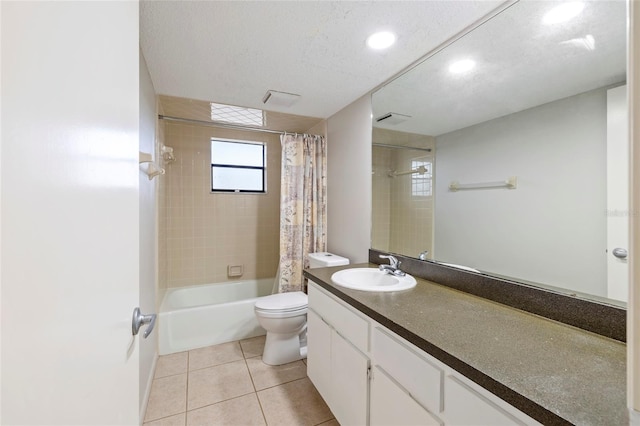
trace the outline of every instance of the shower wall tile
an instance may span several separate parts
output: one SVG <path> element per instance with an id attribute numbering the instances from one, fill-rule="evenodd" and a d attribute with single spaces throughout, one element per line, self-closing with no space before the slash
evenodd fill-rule
<path id="1" fill-rule="evenodd" d="M 373 134 L 373 142 L 378 143 L 405 146 L 401 149 L 374 146 L 372 154 L 373 169 L 372 184 L 372 247 L 383 251 L 406 254 L 417 257 L 419 253 L 425 250 L 432 252 L 433 230 L 433 197 L 412 196 L 411 175 L 389 177 L 389 172 L 410 170 L 412 166 L 411 161 L 426 157 L 435 164 L 435 145 L 433 137 L 375 128 Z M 431 154 L 420 150 L 413 150 L 409 147 L 432 148 Z"/>
<path id="2" fill-rule="evenodd" d="M 279 135 L 239 131 L 165 121 L 160 123 L 164 128 L 165 145 L 173 147 L 176 161 L 165 166 L 166 173 L 163 177 L 163 189 L 165 193 L 159 210 L 162 217 L 160 234 L 165 240 L 161 255 L 165 256 L 164 266 L 166 270 L 162 284 L 166 288 L 228 281 L 234 279 L 227 276 L 227 266 L 242 264 L 245 270 L 240 280 L 275 277 L 278 263 L 279 249 L 280 157 L 281 153 Z M 212 137 L 263 142 L 267 143 L 267 194 L 216 194 L 210 192 L 210 141 Z"/>
<path id="3" fill-rule="evenodd" d="M 165 175 L 160 175 L 156 177 L 157 183 L 157 229 L 158 241 L 157 245 L 158 249 L 158 263 L 157 261 L 158 269 L 157 273 L 158 279 L 158 289 L 167 289 L 168 265 L 167 259 L 168 219 L 167 208 L 168 204 L 167 193 L 167 187 L 168 183 Z M 162 162 L 162 167 L 166 168 L 161 151 L 161 147 L 166 143 L 166 137 L 165 126 L 159 121 L 157 121 L 156 130 L 156 150 L 154 158 Z M 158 292 L 158 301 L 157 299 L 158 308 L 161 301 L 162 292 Z M 161 104 L 157 102 L 158 113 L 163 113 Z"/>

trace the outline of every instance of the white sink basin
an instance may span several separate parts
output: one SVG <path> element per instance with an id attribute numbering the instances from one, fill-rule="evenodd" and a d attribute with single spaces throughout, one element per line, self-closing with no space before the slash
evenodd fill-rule
<path id="1" fill-rule="evenodd" d="M 338 271 L 333 274 L 331 279 L 334 284 L 347 288 L 365 291 L 378 292 L 385 292 L 405 290 L 415 287 L 416 281 L 414 277 L 407 275 L 400 277 L 383 272 L 376 268 L 352 268 Z"/>

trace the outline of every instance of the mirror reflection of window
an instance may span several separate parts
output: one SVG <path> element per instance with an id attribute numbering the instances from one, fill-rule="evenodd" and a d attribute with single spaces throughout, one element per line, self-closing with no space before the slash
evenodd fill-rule
<path id="1" fill-rule="evenodd" d="M 411 185 L 412 190 L 411 192 L 413 197 L 430 197 L 432 194 L 432 165 L 430 161 L 427 161 L 427 157 L 420 158 L 414 159 L 411 162 L 411 169 L 417 171 L 412 174 Z"/>

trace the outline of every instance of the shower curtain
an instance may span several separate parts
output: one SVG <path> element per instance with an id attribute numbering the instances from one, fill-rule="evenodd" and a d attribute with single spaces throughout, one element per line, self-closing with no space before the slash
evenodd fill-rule
<path id="1" fill-rule="evenodd" d="M 323 136 L 283 134 L 281 138 L 282 149 L 281 180 L 280 245 L 280 259 L 278 275 L 278 292 L 302 291 L 306 292 L 306 281 L 303 277 L 303 269 L 309 267 L 308 254 L 326 250 L 326 140 Z"/>

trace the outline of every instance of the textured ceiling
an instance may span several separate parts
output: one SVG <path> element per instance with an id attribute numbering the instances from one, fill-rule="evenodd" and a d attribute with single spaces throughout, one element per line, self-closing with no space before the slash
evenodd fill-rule
<path id="1" fill-rule="evenodd" d="M 502 1 L 466 1 L 445 0 L 437 1 L 141 1 L 140 42 L 157 94 L 277 111 L 305 116 L 327 118 L 388 79 L 458 32 L 500 5 Z M 399 38 L 393 47 L 384 52 L 368 50 L 365 45 L 365 37 L 378 30 L 392 30 Z M 291 107 L 264 106 L 262 98 L 268 89 L 302 95 L 300 100 Z"/>
<path id="2" fill-rule="evenodd" d="M 626 78 L 626 2 L 622 0 L 606 1 L 587 1 L 581 14 L 567 22 L 550 26 L 543 24 L 543 16 L 561 2 L 555 1 L 522 0 L 375 93 L 373 97 L 373 114 L 375 119 L 388 112 L 393 112 L 411 116 L 407 121 L 394 125 L 380 123 L 379 127 L 414 133 L 436 136 L 553 101 L 595 89 L 623 83 Z M 454 60 L 471 58 L 478 63 L 473 71 L 460 75 L 453 75 L 447 69 Z M 593 51 L 580 40 L 592 36 Z"/>

